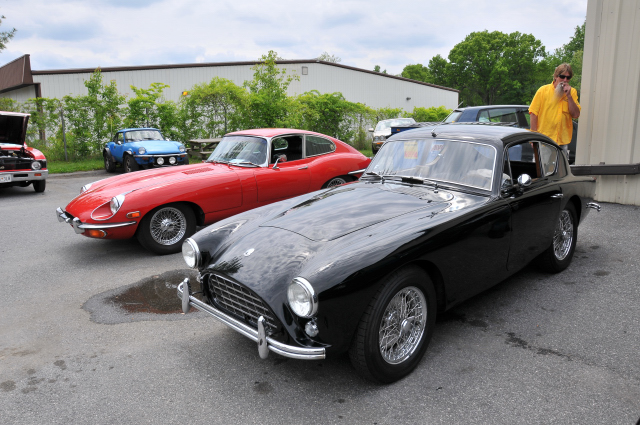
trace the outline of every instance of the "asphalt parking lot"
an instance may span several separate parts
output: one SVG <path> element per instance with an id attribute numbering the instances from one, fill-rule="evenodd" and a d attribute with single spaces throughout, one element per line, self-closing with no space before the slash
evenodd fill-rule
<path id="1" fill-rule="evenodd" d="M 55 208 L 66 204 L 84 184 L 107 176 L 102 172 L 50 177 L 45 193 L 35 193 L 31 187 L 0 189 L 0 289 L 0 424 L 242 423 L 249 424 L 315 423 L 338 424 L 637 424 L 640 411 L 640 207 L 604 203 L 601 213 L 592 211 L 579 230 L 576 256 L 568 270 L 552 276 L 530 267 L 440 317 L 425 358 L 410 376 L 392 385 L 380 386 L 363 381 L 353 370 L 347 357 L 309 362 L 286 359 L 273 354 L 261 361 L 254 343 L 201 313 L 181 315 L 174 287 L 189 272 L 180 254 L 158 256 L 148 253 L 135 241 L 100 241 L 76 235 L 68 225 L 56 221 Z"/>

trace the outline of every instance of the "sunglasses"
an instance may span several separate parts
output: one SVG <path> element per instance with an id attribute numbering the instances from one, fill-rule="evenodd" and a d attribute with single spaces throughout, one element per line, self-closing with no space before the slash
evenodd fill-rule
<path id="1" fill-rule="evenodd" d="M 573 77 L 571 76 L 569 76 L 561 74 L 556 78 L 567 80 L 569 80 Z"/>

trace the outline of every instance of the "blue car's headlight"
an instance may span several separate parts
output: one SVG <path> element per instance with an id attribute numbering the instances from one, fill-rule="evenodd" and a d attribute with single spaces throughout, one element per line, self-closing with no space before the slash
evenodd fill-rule
<path id="1" fill-rule="evenodd" d="M 138 154 L 142 154 L 141 155 L 146 153 L 146 149 L 144 147 L 140 147 L 139 149 L 138 147 Z"/>
<path id="2" fill-rule="evenodd" d="M 181 145 L 179 147 L 179 151 L 182 153 L 184 153 L 186 150 L 185 146 Z"/>

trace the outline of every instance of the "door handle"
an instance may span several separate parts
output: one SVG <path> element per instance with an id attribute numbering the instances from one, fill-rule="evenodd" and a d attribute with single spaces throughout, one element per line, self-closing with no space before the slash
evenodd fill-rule
<path id="1" fill-rule="evenodd" d="M 304 166 L 297 169 L 300 170 L 308 169 L 308 166 L 304 165 L 306 166 Z"/>
<path id="2" fill-rule="evenodd" d="M 555 198 L 558 199 L 563 198 L 564 195 L 561 193 L 557 194 L 551 195 L 551 198 Z"/>

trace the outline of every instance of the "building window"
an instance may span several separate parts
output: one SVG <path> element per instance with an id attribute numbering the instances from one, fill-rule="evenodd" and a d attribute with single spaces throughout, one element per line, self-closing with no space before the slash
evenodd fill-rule
<path id="1" fill-rule="evenodd" d="M 302 75 L 308 75 L 308 67 L 306 66 L 302 66 Z"/>

